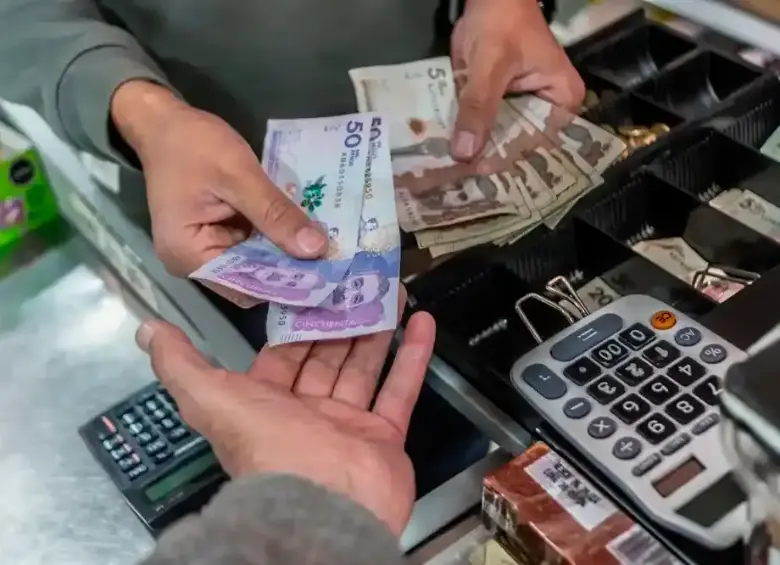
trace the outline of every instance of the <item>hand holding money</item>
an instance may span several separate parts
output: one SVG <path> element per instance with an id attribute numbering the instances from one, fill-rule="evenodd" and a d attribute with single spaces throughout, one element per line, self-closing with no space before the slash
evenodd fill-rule
<path id="1" fill-rule="evenodd" d="M 143 81 L 130 81 L 123 84 L 112 98 L 111 116 L 120 134 L 141 159 L 145 176 L 155 249 L 168 270 L 178 276 L 184 276 L 248 236 L 250 228 L 258 229 L 292 256 L 307 258 L 319 256 L 327 248 L 327 240 L 316 225 L 312 225 L 299 208 L 289 202 L 267 177 L 253 151 L 243 138 L 219 117 L 191 107 L 165 88 Z"/>
<path id="2" fill-rule="evenodd" d="M 270 302 L 266 328 L 270 344 L 354 337 L 396 328 L 400 262 L 400 237 L 395 211 L 387 127 L 380 116 L 373 114 L 357 114 L 321 119 L 268 121 L 263 164 L 270 178 L 328 234 L 330 241 L 329 251 L 323 259 L 303 261 L 290 257 L 261 234 L 254 235 L 193 272 L 190 278 L 229 289 L 252 301 L 238 304 L 245 307 L 264 301 Z"/>
<path id="3" fill-rule="evenodd" d="M 460 112 L 458 94 L 460 77 L 456 77 L 449 58 L 443 57 L 399 65 L 354 69 L 350 71 L 360 110 L 381 112 L 389 121 L 397 213 L 402 230 L 415 233 L 419 247 L 428 249 L 434 258 L 492 241 L 497 244 L 512 243 L 543 222 L 553 228 L 583 196 L 601 183 L 603 171 L 620 157 L 627 145 L 614 135 L 546 101 L 530 96 L 500 102 L 497 117 L 484 150 L 478 158 L 468 163 L 457 162 L 450 156 L 449 145 Z"/>
<path id="4" fill-rule="evenodd" d="M 464 13 L 456 25 L 452 38 L 452 53 L 455 68 L 467 77 L 460 96 L 460 106 L 453 138 L 453 153 L 457 159 L 471 160 L 479 155 L 490 139 L 490 133 L 503 97 L 508 92 L 537 93 L 558 106 L 573 112 L 579 108 L 585 93 L 584 83 L 551 32 L 536 0 L 494 0 L 467 2 Z"/>

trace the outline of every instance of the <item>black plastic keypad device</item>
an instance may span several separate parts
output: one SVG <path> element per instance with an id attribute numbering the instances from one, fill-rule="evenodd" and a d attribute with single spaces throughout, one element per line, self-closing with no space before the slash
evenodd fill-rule
<path id="1" fill-rule="evenodd" d="M 79 433 L 97 460 L 104 468 L 148 529 L 154 534 L 183 515 L 202 506 L 226 478 L 211 449 L 203 437 L 192 430 L 182 421 L 175 401 L 165 389 L 153 383 L 101 414 L 80 428 Z"/>
<path id="2" fill-rule="evenodd" d="M 705 493 L 719 478 L 705 473 L 704 469 L 730 470 L 718 434 L 711 433 L 720 421 L 717 398 L 720 389 L 719 380 L 732 360 L 744 357 L 743 353 L 691 319 L 648 296 L 634 295 L 617 299 L 597 312 L 582 319 L 516 361 L 511 374 L 513 386 L 541 413 L 543 421 L 551 425 L 621 487 L 625 493 L 650 512 L 674 514 L 696 490 L 688 488 L 676 499 L 672 493 L 681 486 L 669 487 L 670 481 L 691 482 L 701 475 L 699 489 Z M 666 480 L 665 475 L 692 458 L 696 459 L 673 479 Z M 700 531 L 695 533 L 703 538 L 722 534 Z"/>

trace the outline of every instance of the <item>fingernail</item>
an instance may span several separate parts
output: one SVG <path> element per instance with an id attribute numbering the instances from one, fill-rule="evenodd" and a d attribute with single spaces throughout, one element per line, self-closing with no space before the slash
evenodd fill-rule
<path id="1" fill-rule="evenodd" d="M 324 235 L 318 230 L 312 227 L 307 226 L 299 230 L 296 236 L 296 241 L 301 251 L 307 254 L 314 254 L 322 251 L 327 242 L 327 240 Z"/>
<path id="2" fill-rule="evenodd" d="M 470 158 L 474 156 L 476 144 L 476 137 L 473 133 L 466 131 L 461 131 L 456 134 L 454 149 L 456 156 L 466 158 Z"/>
<path id="3" fill-rule="evenodd" d="M 135 339 L 138 346 L 145 352 L 149 352 L 150 343 L 152 339 L 155 332 L 154 327 L 150 324 L 148 322 L 144 322 L 139 328 L 136 333 Z"/>

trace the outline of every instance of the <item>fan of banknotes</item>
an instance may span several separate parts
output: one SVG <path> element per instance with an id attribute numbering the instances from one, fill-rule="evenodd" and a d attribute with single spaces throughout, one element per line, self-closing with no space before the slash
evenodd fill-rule
<path id="1" fill-rule="evenodd" d="M 468 78 L 454 74 L 449 57 L 442 57 L 399 65 L 354 69 L 350 72 L 360 111 L 380 113 L 389 123 L 392 165 L 399 223 L 405 232 L 414 232 L 419 247 L 427 249 L 434 258 L 489 242 L 501 245 L 512 243 L 542 223 L 553 229 L 577 201 L 602 182 L 602 172 L 619 158 L 627 146 L 618 137 L 585 120 L 536 97 L 526 96 L 504 100 L 492 136 L 483 157 L 472 164 L 457 163 L 450 158 L 450 136 L 457 110 L 458 91 Z"/>

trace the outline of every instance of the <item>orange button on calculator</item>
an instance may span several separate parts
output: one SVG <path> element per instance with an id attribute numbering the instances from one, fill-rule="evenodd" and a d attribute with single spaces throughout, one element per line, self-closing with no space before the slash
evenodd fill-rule
<path id="1" fill-rule="evenodd" d="M 667 330 L 673 328 L 677 322 L 676 316 L 671 311 L 658 311 L 650 318 L 650 323 L 653 328 L 659 330 Z"/>

